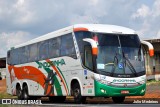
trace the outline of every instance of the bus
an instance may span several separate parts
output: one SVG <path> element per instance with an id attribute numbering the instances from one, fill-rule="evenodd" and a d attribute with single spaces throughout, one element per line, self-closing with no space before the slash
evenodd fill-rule
<path id="1" fill-rule="evenodd" d="M 87 97 L 102 97 L 106 98 L 111 97 L 114 103 L 119 103 L 124 102 L 126 96 L 143 96 L 146 91 L 146 75 L 144 55 L 143 48 L 142 44 L 148 46 L 150 56 L 154 56 L 154 51 L 153 47 L 149 42 L 145 41 L 140 41 L 139 37 L 134 30 L 124 27 L 114 25 L 94 24 L 76 24 L 47 34 L 34 39 L 16 46 L 10 48 L 7 52 L 7 93 L 17 96 L 20 100 L 36 99 L 40 97 L 49 97 L 49 100 L 53 102 L 64 102 L 67 96 L 73 96 L 75 103 L 84 103 Z"/>

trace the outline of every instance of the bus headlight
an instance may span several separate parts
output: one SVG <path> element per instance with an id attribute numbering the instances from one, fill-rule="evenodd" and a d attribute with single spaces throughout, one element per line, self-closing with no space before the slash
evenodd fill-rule
<path id="1" fill-rule="evenodd" d="M 95 81 L 97 81 L 101 83 L 106 85 L 110 85 L 111 82 L 104 80 L 98 79 Z"/>
<path id="2" fill-rule="evenodd" d="M 106 79 L 100 79 L 102 78 L 98 76 L 94 76 L 94 80 L 95 80 L 101 83 L 106 85 L 110 85 L 111 83 L 111 82 L 104 80 Z"/>
<path id="3" fill-rule="evenodd" d="M 146 84 L 145 83 L 144 79 L 143 81 L 137 82 L 142 85 L 142 84 Z"/>

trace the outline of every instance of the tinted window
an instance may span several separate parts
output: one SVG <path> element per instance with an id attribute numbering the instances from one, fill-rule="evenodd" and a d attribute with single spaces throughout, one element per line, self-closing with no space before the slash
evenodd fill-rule
<path id="1" fill-rule="evenodd" d="M 139 47 L 140 46 L 140 42 L 138 36 L 139 35 L 134 35 L 136 34 L 132 35 L 120 35 L 119 37 L 121 42 L 121 46 L 124 47 Z"/>
<path id="2" fill-rule="evenodd" d="M 54 38 L 49 40 L 49 58 L 59 57 L 60 55 L 60 48 L 61 40 L 59 36 L 58 38 Z"/>
<path id="3" fill-rule="evenodd" d="M 8 51 L 7 54 L 7 64 L 11 64 L 10 51 Z"/>
<path id="4" fill-rule="evenodd" d="M 14 65 L 18 64 L 18 49 L 15 49 L 11 50 L 11 64 Z"/>
<path id="5" fill-rule="evenodd" d="M 118 36 L 114 34 L 98 34 L 97 38 L 98 36 L 98 42 L 99 46 L 119 46 Z"/>
<path id="6" fill-rule="evenodd" d="M 24 47 L 20 48 L 19 49 L 19 63 L 23 63 L 23 59 L 24 59 L 23 55 L 25 51 L 24 48 Z"/>
<path id="7" fill-rule="evenodd" d="M 87 42 L 83 41 L 84 38 L 91 38 L 92 37 L 90 32 L 75 32 L 75 34 L 78 45 L 81 56 L 82 61 L 85 66 L 84 55 L 84 48 L 85 46 L 89 46 L 91 45 Z"/>
<path id="8" fill-rule="evenodd" d="M 32 62 L 33 60 L 33 62 L 37 60 L 38 60 L 38 52 L 37 43 L 35 44 L 29 45 L 29 62 Z"/>
<path id="9" fill-rule="evenodd" d="M 47 40 L 45 41 L 41 41 L 43 42 L 38 43 L 39 55 L 39 60 L 42 60 L 48 58 L 49 48 L 49 41 Z"/>
<path id="10" fill-rule="evenodd" d="M 85 46 L 85 61 L 84 62 L 85 66 L 91 70 L 93 70 L 93 66 L 92 55 L 92 48 L 89 46 Z"/>
<path id="11" fill-rule="evenodd" d="M 27 63 L 28 62 L 29 52 L 28 46 L 27 46 L 20 48 L 19 53 L 19 63 L 24 64 L 22 63 Z"/>
<path id="12" fill-rule="evenodd" d="M 76 39 L 78 44 L 79 50 L 81 53 L 84 51 L 84 46 L 86 45 L 90 46 L 90 44 L 82 40 L 85 38 L 91 38 L 92 37 L 90 32 L 75 32 Z"/>
<path id="13" fill-rule="evenodd" d="M 68 56 L 75 57 L 76 53 L 75 51 L 73 39 L 71 32 L 70 34 L 69 34 L 62 36 L 61 50 L 61 56 Z"/>

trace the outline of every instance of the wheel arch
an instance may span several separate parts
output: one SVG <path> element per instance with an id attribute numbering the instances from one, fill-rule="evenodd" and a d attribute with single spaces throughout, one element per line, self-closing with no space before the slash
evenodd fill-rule
<path id="1" fill-rule="evenodd" d="M 16 90 L 19 86 L 22 90 L 22 86 L 20 82 L 17 82 L 16 85 Z"/>
<path id="2" fill-rule="evenodd" d="M 81 83 L 79 78 L 75 77 L 76 78 L 72 78 L 70 84 L 70 92 L 72 96 L 72 88 L 74 83 L 78 83 L 80 86 L 82 97 L 83 95 L 83 89 L 82 91 L 83 87 L 82 89 L 82 83 Z"/>
<path id="3" fill-rule="evenodd" d="M 30 89 L 29 85 L 27 81 L 23 81 L 22 87 L 23 89 L 26 85 L 28 89 L 28 93 L 30 96 Z"/>
<path id="4" fill-rule="evenodd" d="M 22 86 L 21 81 L 16 81 L 16 84 L 15 89 L 16 87 L 16 90 L 19 85 L 22 90 Z"/>

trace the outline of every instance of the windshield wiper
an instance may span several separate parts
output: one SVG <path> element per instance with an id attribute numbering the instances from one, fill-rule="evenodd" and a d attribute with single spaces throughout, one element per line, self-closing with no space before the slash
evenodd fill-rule
<path id="1" fill-rule="evenodd" d="M 110 76 L 110 72 L 108 72 L 104 70 L 99 70 L 101 73 L 102 74 L 109 76 Z"/>
<path id="2" fill-rule="evenodd" d="M 112 68 L 111 75 L 112 77 L 115 71 L 115 69 L 118 63 L 117 52 L 116 55 L 114 57 L 114 61 L 113 62 L 114 64 Z"/>
<path id="3" fill-rule="evenodd" d="M 131 63 L 128 58 L 125 57 L 124 52 L 122 52 L 123 54 L 123 56 L 125 60 L 125 65 L 127 61 L 127 63 L 128 67 L 135 76 L 137 76 L 137 75 L 136 71 Z"/>

